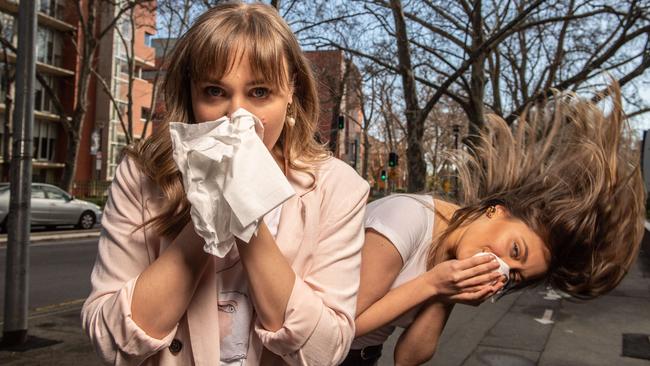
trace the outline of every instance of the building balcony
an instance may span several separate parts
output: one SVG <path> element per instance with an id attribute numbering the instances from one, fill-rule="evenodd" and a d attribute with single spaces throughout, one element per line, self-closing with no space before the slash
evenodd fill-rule
<path id="1" fill-rule="evenodd" d="M 42 12 L 38 12 L 37 16 L 38 18 L 38 23 L 52 28 L 64 32 L 75 31 L 77 27 L 62 20 L 51 16 Z M 0 0 L 0 10 L 4 11 L 11 14 L 18 15 L 18 1 L 14 0 Z"/>
<path id="2" fill-rule="evenodd" d="M 37 119 L 51 121 L 56 122 L 60 121 L 62 116 L 59 115 L 51 112 L 45 111 L 36 111 L 35 109 L 34 114 L 34 118 Z M 0 103 L 0 113 L 4 113 L 6 109 L 6 107 L 4 103 Z M 70 117 L 67 118 L 70 120 Z"/>
<path id="3" fill-rule="evenodd" d="M 66 69 L 53 65 L 36 61 L 36 68 L 37 72 L 50 75 L 62 77 L 70 77 L 75 75 L 74 71 Z M 15 64 L 16 60 L 16 55 L 12 52 L 7 52 L 7 59 L 11 64 Z M 4 59 L 4 51 L 0 49 L 0 59 Z"/>

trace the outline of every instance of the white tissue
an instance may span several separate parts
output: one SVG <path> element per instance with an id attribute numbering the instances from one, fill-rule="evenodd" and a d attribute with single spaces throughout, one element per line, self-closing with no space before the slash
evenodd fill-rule
<path id="1" fill-rule="evenodd" d="M 473 256 L 489 255 L 493 256 L 497 261 L 500 267 L 494 270 L 498 272 L 504 276 L 506 280 L 504 286 L 495 294 L 491 298 L 491 302 L 494 303 L 500 296 L 509 280 L 510 269 L 507 263 L 506 263 L 498 256 L 493 253 L 489 252 L 480 252 Z"/>
<path id="2" fill-rule="evenodd" d="M 225 256 L 235 243 L 235 236 L 247 243 L 255 233 L 263 216 L 295 194 L 295 192 L 262 141 L 263 133 L 263 126 L 257 118 L 244 109 L 238 109 L 230 118 L 224 117 L 212 122 L 193 124 L 170 122 L 170 132 L 173 150 L 173 158 L 182 176 L 187 198 L 191 205 L 191 216 L 196 231 L 205 241 L 204 250 L 208 253 L 220 257 Z"/>

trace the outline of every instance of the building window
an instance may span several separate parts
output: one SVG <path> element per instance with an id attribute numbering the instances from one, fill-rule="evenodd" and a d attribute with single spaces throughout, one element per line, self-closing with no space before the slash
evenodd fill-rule
<path id="1" fill-rule="evenodd" d="M 150 108 L 145 107 L 141 107 L 141 117 L 139 117 L 143 120 L 146 120 L 150 118 Z"/>
<path id="2" fill-rule="evenodd" d="M 54 161 L 55 150 L 57 134 L 58 134 L 58 126 L 54 123 L 41 120 L 34 120 L 33 141 L 33 158 L 37 160 Z"/>
<path id="3" fill-rule="evenodd" d="M 61 17 L 63 14 L 63 4 L 58 0 L 40 0 L 40 5 L 38 11 L 46 14 L 52 17 Z"/>
<path id="4" fill-rule="evenodd" d="M 154 35 L 149 33 L 145 31 L 144 34 L 144 42 L 147 47 L 153 47 L 153 39 Z"/>
<path id="5" fill-rule="evenodd" d="M 39 111 L 53 113 L 57 113 L 57 112 L 52 101 L 51 95 L 49 94 L 37 78 L 35 85 L 35 90 L 34 95 L 35 99 L 34 104 L 34 110 Z M 48 75 L 44 77 L 48 83 L 51 89 L 56 92 L 58 90 L 57 85 L 58 80 L 54 77 Z"/>
<path id="6" fill-rule="evenodd" d="M 121 155 L 123 148 L 127 145 L 126 141 L 126 137 L 122 129 L 120 124 L 116 121 L 112 121 L 111 123 L 109 135 L 109 148 L 107 166 L 108 166 L 107 179 L 112 179 L 115 173 L 117 166 L 119 163 Z"/>
<path id="7" fill-rule="evenodd" d="M 17 33 L 16 24 L 17 23 L 15 19 L 12 15 L 2 12 L 0 12 L 0 23 L 2 24 L 2 28 L 0 34 L 0 36 L 8 41 L 15 46 L 16 44 L 16 37 Z"/>
<path id="8" fill-rule="evenodd" d="M 55 66 L 60 67 L 62 63 L 62 36 L 56 31 L 39 25 L 37 35 L 37 45 L 36 49 L 37 53 L 37 61 Z"/>
<path id="9" fill-rule="evenodd" d="M 128 62 L 124 59 L 123 59 L 119 57 L 115 59 L 115 66 L 116 64 L 115 70 L 116 68 L 115 76 L 119 78 L 127 79 L 128 81 L 129 73 L 129 67 Z"/>
<path id="10" fill-rule="evenodd" d="M 2 62 L 0 62 L 0 104 L 4 104 L 7 93 L 7 87 L 6 83 L 7 81 L 7 77 L 5 67 L 6 65 Z M 11 68 L 10 67 L 9 72 L 11 72 Z"/>
<path id="11" fill-rule="evenodd" d="M 124 102 L 128 101 L 128 81 L 120 79 L 115 78 L 114 80 L 113 87 L 113 95 L 118 101 L 122 101 Z"/>

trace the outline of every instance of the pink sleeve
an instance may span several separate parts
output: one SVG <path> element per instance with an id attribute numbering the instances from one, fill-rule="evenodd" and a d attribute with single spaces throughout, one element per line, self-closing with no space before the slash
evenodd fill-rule
<path id="1" fill-rule="evenodd" d="M 101 233 L 98 246 L 98 254 L 91 275 L 92 292 L 84 303 L 81 314 L 83 327 L 90 339 L 97 353 L 105 363 L 117 365 L 135 365 L 169 345 L 176 332 L 176 328 L 161 340 L 148 336 L 131 318 L 131 301 L 137 277 L 145 270 L 150 263 L 143 229 L 135 229 L 142 222 L 143 214 L 141 188 L 141 174 L 133 161 L 126 157 L 119 165 L 114 179 L 110 187 L 108 200 L 104 209 Z"/>
<path id="2" fill-rule="evenodd" d="M 258 322 L 255 326 L 255 330 L 265 346 L 274 353 L 280 355 L 289 365 L 338 365 L 346 355 L 353 339 L 356 302 L 360 279 L 361 250 L 364 238 L 363 224 L 367 197 L 369 189 L 367 182 L 363 181 L 355 172 L 353 176 L 338 179 L 339 183 L 322 199 L 328 203 L 321 214 L 322 222 L 319 229 L 320 233 L 310 270 L 302 276 L 297 276 L 285 313 L 285 322 L 282 328 L 275 332 L 266 331 Z M 358 189 L 350 191 L 351 186 Z"/>

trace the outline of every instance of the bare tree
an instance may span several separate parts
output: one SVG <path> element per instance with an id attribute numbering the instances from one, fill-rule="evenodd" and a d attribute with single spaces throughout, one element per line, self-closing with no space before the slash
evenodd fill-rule
<path id="1" fill-rule="evenodd" d="M 468 1 L 448 2 L 428 0 L 403 3 L 399 0 L 356 0 L 348 4 L 347 13 L 364 13 L 355 24 L 341 23 L 332 28 L 321 27 L 309 36 L 313 45 L 336 47 L 400 76 L 408 141 L 409 189 L 414 191 L 424 188 L 425 164 L 422 145 L 426 118 L 443 97 L 460 106 L 467 116 L 470 135 L 475 135 L 483 124 L 484 113 L 490 111 L 512 120 L 526 104 L 549 94 L 554 88 L 578 90 L 596 86 L 598 72 L 607 71 L 625 85 L 643 75 L 648 66 L 650 24 L 647 2 L 632 0 L 597 5 L 587 0 L 553 1 L 530 0 L 526 1 Z M 340 26 L 353 27 L 341 30 Z"/>

